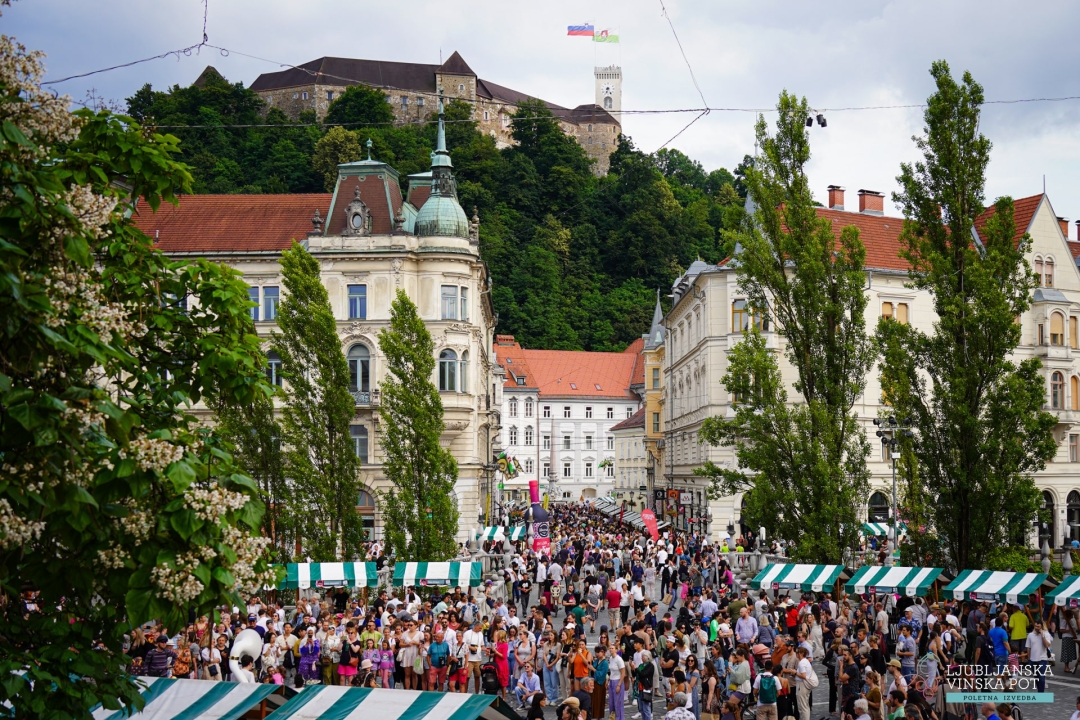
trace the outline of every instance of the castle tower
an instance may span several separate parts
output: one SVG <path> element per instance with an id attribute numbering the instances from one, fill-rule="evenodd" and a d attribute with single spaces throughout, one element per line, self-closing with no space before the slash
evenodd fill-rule
<path id="1" fill-rule="evenodd" d="M 594 72 L 596 105 L 613 114 L 617 119 L 621 110 L 621 85 L 622 81 L 621 66 L 595 67 Z"/>

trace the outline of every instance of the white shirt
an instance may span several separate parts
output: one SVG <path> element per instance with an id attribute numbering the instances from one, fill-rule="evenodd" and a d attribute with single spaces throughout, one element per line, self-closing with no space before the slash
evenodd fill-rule
<path id="1" fill-rule="evenodd" d="M 609 664 L 609 679 L 622 679 L 622 672 L 626 664 L 619 654 L 613 652 L 608 660 Z"/>
<path id="2" fill-rule="evenodd" d="M 1030 662 L 1038 662 L 1047 660 L 1048 656 L 1047 645 L 1052 644 L 1052 639 L 1049 633 L 1044 630 L 1041 634 L 1033 630 L 1027 637 L 1027 647 Z"/>
<path id="3" fill-rule="evenodd" d="M 883 609 L 876 614 L 876 631 L 882 631 L 886 633 L 889 631 L 889 615 Z"/>
<path id="4" fill-rule="evenodd" d="M 482 633 L 470 630 L 463 633 L 463 641 L 466 647 L 467 659 L 470 662 L 482 662 L 483 658 L 482 651 L 485 645 L 484 637 Z M 474 645 L 476 648 L 476 652 L 471 651 Z"/>
<path id="5" fill-rule="evenodd" d="M 809 677 L 813 671 L 812 669 L 812 665 L 809 659 L 804 658 L 798 661 L 796 669 L 797 674 L 802 674 L 806 677 Z M 807 683 L 802 677 L 796 677 L 797 686 L 803 686 Z"/>

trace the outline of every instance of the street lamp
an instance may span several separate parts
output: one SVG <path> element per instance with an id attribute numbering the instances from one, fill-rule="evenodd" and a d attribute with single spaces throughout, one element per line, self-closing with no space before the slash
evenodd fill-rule
<path id="1" fill-rule="evenodd" d="M 880 428 L 876 433 L 883 445 L 889 449 L 891 462 L 892 476 L 892 525 L 889 532 L 890 546 L 890 552 L 886 560 L 886 565 L 892 565 L 893 553 L 898 546 L 899 529 L 896 468 L 896 462 L 900 457 L 899 449 L 902 438 L 911 438 L 915 436 L 910 427 L 910 419 L 897 420 L 894 414 L 887 418 L 874 418 L 872 423 Z"/>

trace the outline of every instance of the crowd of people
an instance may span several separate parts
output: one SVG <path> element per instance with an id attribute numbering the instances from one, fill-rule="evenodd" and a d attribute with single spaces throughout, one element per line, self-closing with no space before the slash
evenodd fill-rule
<path id="1" fill-rule="evenodd" d="M 558 720 L 652 720 L 655 706 L 663 706 L 667 720 L 738 720 L 751 709 L 758 720 L 811 719 L 811 710 L 853 720 L 943 720 L 978 716 L 1007 719 L 1011 709 L 946 704 L 944 694 L 975 676 L 1007 678 L 1020 664 L 1031 666 L 1042 691 L 1055 633 L 1061 636 L 1065 672 L 1076 672 L 1077 616 L 1075 610 L 945 601 L 883 595 L 750 591 L 728 567 L 723 548 L 694 535 L 670 534 L 657 542 L 580 503 L 552 507 L 551 551 L 540 555 L 519 544 L 497 582 L 433 595 L 430 587 L 372 591 L 348 587 L 304 592 L 294 608 L 252 597 L 246 608 L 232 608 L 214 621 L 203 615 L 178 632 L 152 626 L 134 632 L 128 651 L 133 674 L 284 684 L 299 688 L 317 684 L 498 694 L 531 720 L 543 717 L 547 706 L 555 706 Z M 235 637 L 249 627 L 262 635 L 261 653 L 237 658 L 242 667 L 235 673 L 229 662 Z"/>

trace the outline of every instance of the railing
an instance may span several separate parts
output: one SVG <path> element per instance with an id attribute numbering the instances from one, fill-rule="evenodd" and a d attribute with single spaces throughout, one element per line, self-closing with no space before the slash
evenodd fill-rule
<path id="1" fill-rule="evenodd" d="M 371 393 L 367 391 L 357 391 L 349 390 L 357 406 L 366 406 L 371 404 Z"/>

